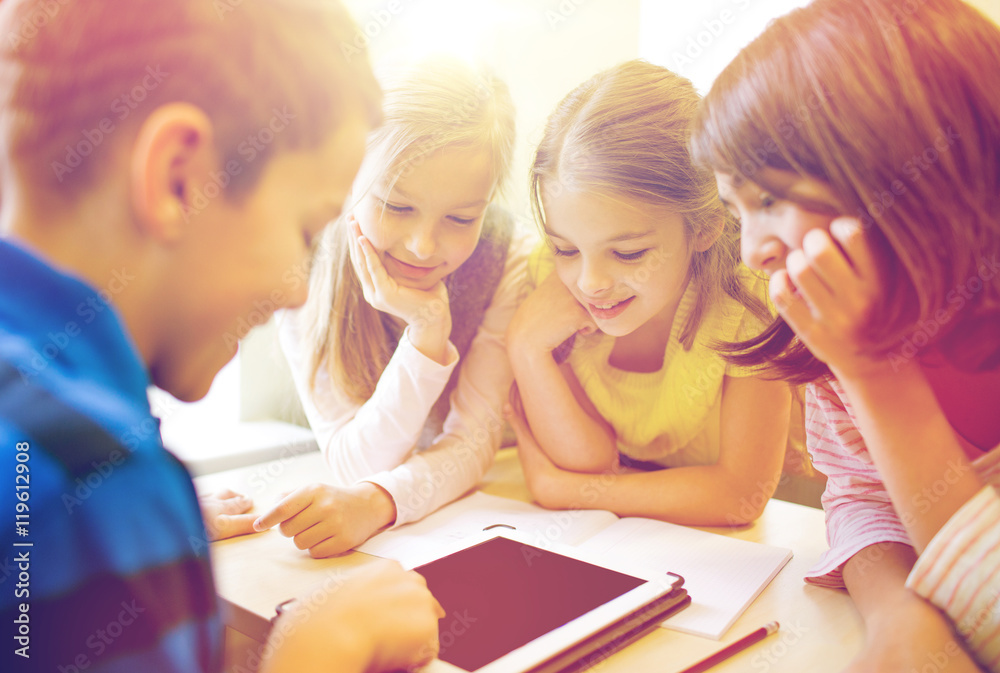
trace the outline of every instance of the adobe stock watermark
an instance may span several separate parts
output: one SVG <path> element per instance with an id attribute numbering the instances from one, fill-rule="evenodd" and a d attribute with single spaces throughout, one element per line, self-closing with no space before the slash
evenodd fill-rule
<path id="1" fill-rule="evenodd" d="M 551 29 L 555 29 L 569 20 L 582 5 L 586 4 L 589 0 L 560 0 L 555 6 L 545 10 L 545 17 Z"/>
<path id="2" fill-rule="evenodd" d="M 682 51 L 673 51 L 670 56 L 671 69 L 677 72 L 682 71 L 685 66 L 692 64 L 716 43 L 719 38 L 726 32 L 727 27 L 736 23 L 739 13 L 744 11 L 750 6 L 750 0 L 731 0 L 733 8 L 723 8 L 715 16 L 702 20 L 699 31 L 689 36 Z"/>
<path id="3" fill-rule="evenodd" d="M 421 509 L 449 483 L 453 483 L 465 465 L 473 465 L 483 462 L 483 446 L 489 444 L 493 435 L 503 431 L 503 418 L 495 410 L 491 410 L 488 416 L 471 433 L 467 433 L 463 440 L 452 447 L 448 453 L 448 459 L 442 462 L 436 470 L 432 472 L 414 489 L 410 490 L 406 497 L 406 507 L 412 511 Z"/>
<path id="4" fill-rule="evenodd" d="M 104 627 L 99 628 L 87 637 L 84 644 L 88 651 L 77 654 L 71 663 L 57 666 L 59 673 L 78 673 L 87 669 L 101 656 L 120 638 L 127 628 L 133 625 L 147 609 L 137 604 L 137 600 L 133 599 L 129 601 L 122 601 L 120 605 L 121 609 L 116 618 L 107 623 Z"/>
<path id="5" fill-rule="evenodd" d="M 231 673 L 256 673 L 264 662 L 271 658 L 276 648 L 280 648 L 285 641 L 300 625 L 308 623 L 310 619 L 348 579 L 350 575 L 342 571 L 334 571 L 325 577 L 322 584 L 310 591 L 309 595 L 296 602 L 296 609 L 288 611 L 275 621 L 266 642 L 247 652 L 242 663 L 234 662 L 230 668 Z"/>
<path id="6" fill-rule="evenodd" d="M 90 461 L 90 471 L 76 478 L 71 491 L 64 492 L 61 496 L 61 501 L 68 514 L 73 514 L 74 510 L 84 504 L 112 475 L 118 467 L 125 463 L 130 451 L 139 450 L 142 444 L 154 439 L 159 440 L 160 423 L 156 418 L 148 417 L 127 427 L 117 438 L 123 448 L 110 450 L 103 459 Z M 167 403 L 158 400 L 151 411 L 159 419 L 166 419 L 181 407 L 177 401 Z"/>
<path id="7" fill-rule="evenodd" d="M 111 101 L 108 115 L 103 117 L 94 128 L 81 130 L 82 139 L 74 144 L 68 144 L 65 149 L 66 153 L 63 161 L 52 161 L 51 168 L 60 183 L 84 163 L 85 159 L 94 153 L 120 126 L 146 99 L 151 92 L 155 90 L 169 77 L 170 73 L 165 72 L 158 66 L 147 66 L 144 78 L 130 90 L 123 93 Z"/>
<path id="8" fill-rule="evenodd" d="M 912 183 L 918 182 L 940 159 L 943 154 L 951 150 L 961 136 L 950 126 L 946 129 L 938 128 L 934 139 L 919 153 L 912 156 L 899 167 L 900 172 Z M 867 203 L 863 211 L 858 211 L 857 216 L 864 229 L 874 226 L 875 220 L 895 205 L 898 198 L 907 194 L 910 188 L 900 179 L 894 179 L 886 189 L 877 189 L 872 192 L 873 200 Z"/>
<path id="9" fill-rule="evenodd" d="M 16 28 L 8 33 L 7 38 L 11 51 L 16 52 L 39 34 L 58 14 L 62 7 L 67 5 L 73 0 L 46 0 L 36 4 L 36 9 L 24 17 Z"/>
<path id="10" fill-rule="evenodd" d="M 768 640 L 768 647 L 760 648 L 749 661 L 754 671 L 768 671 L 777 664 L 797 645 L 804 635 L 808 634 L 810 630 L 797 620 L 789 625 L 783 624 L 779 631 L 780 636 L 776 641 L 772 638 Z"/>
<path id="11" fill-rule="evenodd" d="M 901 26 L 914 14 L 919 10 L 926 0 L 903 0 L 892 5 L 890 18 L 887 21 L 879 16 L 878 23 L 879 30 L 885 35 L 889 33 L 898 31 Z"/>
<path id="12" fill-rule="evenodd" d="M 431 645 L 426 645 L 421 651 L 417 658 L 421 660 L 429 660 L 435 657 L 439 659 L 462 637 L 468 633 L 477 622 L 478 618 L 470 616 L 467 609 L 460 613 L 455 611 L 440 620 L 438 642 L 439 648 L 436 653 Z M 406 669 L 410 672 L 416 673 L 423 667 Z"/>
<path id="13" fill-rule="evenodd" d="M 66 321 L 60 329 L 47 332 L 45 342 L 40 349 L 34 350 L 27 362 L 28 366 L 19 365 L 18 370 L 23 382 L 30 383 L 33 378 L 41 373 L 64 351 L 71 345 L 98 316 L 111 307 L 113 297 L 125 291 L 136 277 L 125 266 L 112 272 L 111 277 L 102 289 L 98 290 L 76 306 L 74 318 Z"/>
<path id="14" fill-rule="evenodd" d="M 271 117 L 266 124 L 240 142 L 236 149 L 242 160 L 232 159 L 228 160 L 221 170 L 211 172 L 208 180 L 201 188 L 195 187 L 192 191 L 190 202 L 182 207 L 182 215 L 186 223 L 190 222 L 191 218 L 203 212 L 214 199 L 218 198 L 231 183 L 233 179 L 244 171 L 245 167 L 255 161 L 298 116 L 294 113 L 288 110 L 287 106 L 281 109 L 273 108 Z"/>
<path id="15" fill-rule="evenodd" d="M 350 43 L 341 43 L 342 54 L 348 63 L 356 56 L 364 54 L 371 43 L 381 35 L 404 9 L 404 0 L 389 0 L 383 7 L 370 10 L 367 15 L 356 19 L 356 26 L 354 35 Z"/>
<path id="16" fill-rule="evenodd" d="M 1000 270 L 1000 261 L 995 254 L 991 259 L 980 257 L 977 273 L 951 289 L 944 297 L 949 307 L 938 309 L 932 317 L 918 320 L 916 332 L 904 339 L 902 345 L 889 353 L 888 360 L 894 372 L 898 372 L 900 368 L 917 356 L 923 348 L 929 345 L 934 337 L 980 292 L 995 278 Z"/>
<path id="17" fill-rule="evenodd" d="M 806 99 L 790 110 L 775 123 L 775 129 L 782 139 L 787 140 L 791 138 L 815 112 L 822 109 L 824 100 L 830 96 L 830 92 L 824 88 L 821 92 L 812 91 Z M 781 155 L 782 151 L 773 138 L 769 137 L 762 147 L 753 148 L 752 157 L 744 160 L 737 168 L 743 178 L 749 181 L 753 181 L 753 176 L 760 170 L 767 167 L 771 155 Z"/>

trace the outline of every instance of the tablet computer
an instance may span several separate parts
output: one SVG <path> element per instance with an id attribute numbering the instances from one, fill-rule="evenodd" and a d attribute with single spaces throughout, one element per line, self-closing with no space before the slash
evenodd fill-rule
<path id="1" fill-rule="evenodd" d="M 610 565 L 575 548 L 556 544 L 541 548 L 515 531 L 491 529 L 470 538 L 440 558 L 412 567 L 423 576 L 447 615 L 440 621 L 440 656 L 426 670 L 444 673 L 552 673 L 572 668 L 596 652 L 603 657 L 651 629 L 690 602 L 678 574 L 653 573 L 639 566 Z"/>

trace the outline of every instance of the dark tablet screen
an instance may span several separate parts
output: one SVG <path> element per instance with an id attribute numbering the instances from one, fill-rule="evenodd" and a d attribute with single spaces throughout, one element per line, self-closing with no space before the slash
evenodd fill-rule
<path id="1" fill-rule="evenodd" d="M 644 580 L 501 537 L 497 537 L 414 569 L 426 578 L 429 588 L 447 613 L 440 623 L 440 659 L 468 671 L 473 671 L 546 633 L 643 584 Z"/>

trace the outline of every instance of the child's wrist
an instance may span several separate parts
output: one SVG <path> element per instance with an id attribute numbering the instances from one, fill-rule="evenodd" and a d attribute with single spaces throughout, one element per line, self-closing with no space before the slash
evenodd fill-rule
<path id="1" fill-rule="evenodd" d="M 919 371 L 919 366 L 915 359 L 911 358 L 894 357 L 890 355 L 883 357 L 874 357 L 860 356 L 836 363 L 827 363 L 833 376 L 842 383 L 853 382 L 877 381 L 888 379 L 898 380 L 899 376 L 912 371 Z"/>
<path id="2" fill-rule="evenodd" d="M 375 530 L 379 530 L 395 522 L 397 515 L 396 505 L 390 494 L 382 487 L 372 482 L 363 482 L 358 485 L 360 493 L 365 500 L 371 513 L 375 526 Z"/>
<path id="3" fill-rule="evenodd" d="M 408 325 L 407 335 L 410 342 L 417 350 L 427 357 L 442 365 L 447 364 L 449 353 L 449 340 L 451 329 L 450 319 L 445 323 L 435 323 L 419 322 Z"/>

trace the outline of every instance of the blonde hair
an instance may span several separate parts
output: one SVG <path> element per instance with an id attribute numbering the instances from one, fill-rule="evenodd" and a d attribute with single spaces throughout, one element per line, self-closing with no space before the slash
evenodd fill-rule
<path id="1" fill-rule="evenodd" d="M 679 336 L 686 350 L 691 347 L 705 311 L 725 293 L 766 321 L 772 319 L 764 302 L 750 292 L 740 279 L 739 228 L 719 199 L 713 172 L 693 164 L 688 150 L 689 128 L 700 100 L 690 81 L 664 68 L 636 59 L 599 73 L 566 96 L 549 118 L 543 138 L 537 149 L 530 175 L 530 198 L 537 221 L 544 226 L 542 192 L 555 193 L 562 189 L 594 192 L 664 208 L 682 215 L 688 242 L 714 235 L 721 225 L 722 233 L 706 251 L 695 251 L 691 263 L 691 283 L 696 283 L 697 301 Z"/>
<path id="2" fill-rule="evenodd" d="M 431 154 L 446 148 L 485 148 L 491 153 L 496 195 L 505 183 L 513 153 L 515 128 L 513 104 L 507 86 L 494 76 L 449 59 L 435 59 L 420 64 L 384 81 L 383 125 L 369 135 L 366 157 L 353 186 L 352 203 L 357 204 L 375 184 L 391 185 L 420 166 Z M 309 349 L 308 372 L 311 387 L 324 361 L 334 387 L 356 403 L 369 399 L 398 342 L 398 330 L 392 317 L 374 309 L 365 300 L 348 252 L 348 228 L 342 219 L 326 229 L 321 240 L 321 251 L 313 265 L 308 300 L 300 315 L 305 347 Z"/>

